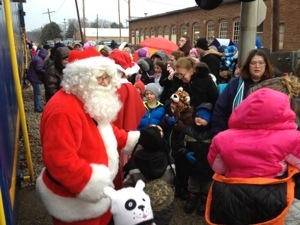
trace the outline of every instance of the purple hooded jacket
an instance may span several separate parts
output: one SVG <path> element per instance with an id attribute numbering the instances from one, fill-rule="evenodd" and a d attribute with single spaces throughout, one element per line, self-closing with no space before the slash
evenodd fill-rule
<path id="1" fill-rule="evenodd" d="M 44 83 L 44 76 L 46 72 L 45 67 L 45 62 L 44 60 L 48 54 L 48 50 L 41 48 L 37 56 L 35 56 L 33 60 L 30 63 L 28 71 L 27 76 L 26 78 L 31 82 L 39 83 L 40 84 Z"/>

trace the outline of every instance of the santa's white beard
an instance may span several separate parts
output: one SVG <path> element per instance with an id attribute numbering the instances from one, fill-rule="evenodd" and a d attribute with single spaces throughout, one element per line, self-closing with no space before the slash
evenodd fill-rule
<path id="1" fill-rule="evenodd" d="M 86 112 L 90 114 L 90 116 L 98 122 L 98 123 L 103 122 L 109 123 L 113 121 L 116 117 L 121 107 L 121 103 L 118 98 L 117 93 L 116 95 L 115 89 L 112 89 L 111 86 L 105 87 L 101 86 L 97 86 L 97 87 L 92 88 L 87 91 L 84 92 L 82 97 L 83 99 L 84 105 Z"/>

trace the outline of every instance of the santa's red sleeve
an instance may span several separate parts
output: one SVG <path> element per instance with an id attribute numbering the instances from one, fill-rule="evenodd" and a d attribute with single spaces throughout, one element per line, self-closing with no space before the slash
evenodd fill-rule
<path id="1" fill-rule="evenodd" d="M 140 132 L 138 131 L 132 131 L 126 132 L 125 130 L 121 129 L 120 129 L 114 125 L 112 125 L 114 133 L 115 134 L 118 145 L 118 149 L 122 151 L 124 154 L 131 155 L 131 153 L 139 138 L 140 134 Z"/>

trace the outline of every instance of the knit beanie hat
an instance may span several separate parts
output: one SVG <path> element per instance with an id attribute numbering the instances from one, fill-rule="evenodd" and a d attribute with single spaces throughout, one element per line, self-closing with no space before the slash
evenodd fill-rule
<path id="1" fill-rule="evenodd" d="M 60 42 L 56 42 L 58 43 L 55 43 L 53 50 L 54 54 L 56 50 L 60 47 L 65 47 L 65 44 Z"/>
<path id="2" fill-rule="evenodd" d="M 67 47 L 61 47 L 57 48 L 57 49 L 55 53 L 55 58 L 57 58 L 57 56 L 60 60 L 63 59 L 68 58 L 68 57 L 70 53 L 70 49 Z"/>
<path id="3" fill-rule="evenodd" d="M 140 68 L 136 63 L 134 63 L 130 56 L 127 52 L 122 51 L 118 49 L 115 49 L 110 53 L 109 58 L 110 58 L 114 60 L 117 66 L 117 69 L 122 72 L 125 73 L 126 76 L 130 76 L 135 73 L 139 73 L 138 72 Z"/>
<path id="4" fill-rule="evenodd" d="M 114 222 L 115 225 L 131 225 L 136 224 L 134 225 L 145 224 L 150 224 L 154 222 L 154 216 L 152 211 L 150 198 L 144 191 L 145 184 L 142 180 L 138 180 L 135 187 L 131 187 L 123 188 L 118 191 L 109 186 L 105 187 L 103 191 L 105 195 L 111 199 L 111 207 L 110 209 L 113 216 Z"/>
<path id="5" fill-rule="evenodd" d="M 137 63 L 141 69 L 142 71 L 147 72 L 150 70 L 150 66 L 149 63 L 144 59 L 146 58 L 142 58 L 138 60 Z"/>
<path id="6" fill-rule="evenodd" d="M 148 52 L 145 48 L 142 48 L 137 50 L 138 54 L 139 59 L 140 58 L 145 57 L 149 57 L 149 53 Z"/>
<path id="7" fill-rule="evenodd" d="M 190 106 L 190 98 L 189 94 L 185 91 L 184 91 L 182 87 L 179 87 L 177 91 L 173 94 L 172 94 L 170 98 L 172 101 L 172 102 L 176 104 L 177 109 L 181 112 L 186 109 Z"/>
<path id="8" fill-rule="evenodd" d="M 189 54 L 195 54 L 195 57 L 199 58 L 199 54 L 197 50 L 195 49 L 197 48 L 192 48 L 191 50 L 190 48 Z"/>
<path id="9" fill-rule="evenodd" d="M 207 42 L 206 38 L 199 38 L 196 43 L 195 46 L 196 48 L 200 48 L 204 50 L 208 50 L 209 49 L 208 46 L 208 40 Z"/>
<path id="10" fill-rule="evenodd" d="M 202 108 L 203 109 L 199 109 L 196 114 L 196 117 L 200 117 L 208 122 L 212 121 L 211 120 L 212 115 L 211 114 L 209 110 Z"/>
<path id="11" fill-rule="evenodd" d="M 159 98 L 161 93 L 160 94 L 160 89 L 158 85 L 155 83 L 150 83 L 146 85 L 145 88 L 145 92 L 147 91 L 151 91 L 156 97 L 157 100 Z"/>
<path id="12" fill-rule="evenodd" d="M 150 125 L 140 130 L 140 136 L 138 142 L 143 148 L 146 151 L 150 152 L 154 152 L 161 151 L 163 147 L 164 148 L 166 143 L 163 137 L 162 129 L 158 126 L 154 125 Z"/>
<path id="13" fill-rule="evenodd" d="M 195 111 L 196 111 L 195 116 L 196 117 L 200 117 L 208 122 L 208 123 L 211 122 L 212 116 L 212 104 L 207 102 L 208 103 L 203 103 L 198 106 Z"/>
<path id="14" fill-rule="evenodd" d="M 107 52 L 108 53 L 110 53 L 112 50 L 109 46 L 105 45 L 98 45 L 97 48 L 100 53 L 102 52 L 100 51 L 104 51 L 103 50 Z"/>

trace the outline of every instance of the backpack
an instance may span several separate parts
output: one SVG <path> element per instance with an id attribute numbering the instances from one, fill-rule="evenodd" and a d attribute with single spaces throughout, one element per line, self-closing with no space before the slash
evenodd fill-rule
<path id="1" fill-rule="evenodd" d="M 166 225 L 170 223 L 173 216 L 174 209 L 175 187 L 164 180 L 159 178 L 159 179 L 150 180 L 145 183 L 144 193 L 145 192 L 150 197 L 152 209 L 154 216 L 154 220 L 156 224 L 157 225 Z"/>

